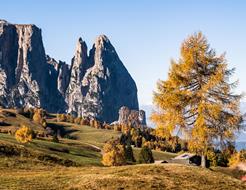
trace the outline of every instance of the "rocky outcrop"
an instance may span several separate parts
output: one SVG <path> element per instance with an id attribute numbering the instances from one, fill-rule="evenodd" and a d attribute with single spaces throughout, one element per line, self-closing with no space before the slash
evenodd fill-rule
<path id="1" fill-rule="evenodd" d="M 128 107 L 124 106 L 120 108 L 119 113 L 119 118 L 117 123 L 123 125 L 130 125 L 135 127 L 142 126 L 146 126 L 146 118 L 145 111 L 141 110 L 130 110 Z"/>
<path id="2" fill-rule="evenodd" d="M 2 88 L 0 90 L 1 97 L 0 102 L 6 107 L 16 107 L 29 106 L 42 107 L 53 112 L 61 109 L 60 106 L 62 102 L 64 102 L 55 87 L 55 83 L 50 75 L 48 66 L 46 62 L 45 53 L 42 41 L 41 30 L 34 25 L 13 25 L 5 21 L 0 21 L 0 50 L 1 54 L 0 63 L 0 71 L 1 75 L 0 78 L 3 78 L 3 82 L 1 81 Z"/>
<path id="3" fill-rule="evenodd" d="M 80 38 L 77 43 L 75 53 L 70 66 L 61 61 L 58 62 L 53 58 L 46 56 L 42 41 L 41 30 L 34 25 L 14 25 L 0 19 L 0 106 L 9 107 L 24 107 L 28 106 L 41 107 L 50 112 L 67 112 L 77 116 L 94 117 L 102 121 L 111 122 L 118 119 L 118 111 L 122 106 L 126 106 L 134 110 L 138 110 L 137 88 L 134 81 L 121 61 L 118 56 L 115 49 L 110 42 L 108 38 L 104 35 L 98 36 L 88 56 L 87 44 Z"/>
<path id="4" fill-rule="evenodd" d="M 118 118 L 118 111 L 120 107 L 125 106 L 129 107 L 129 108 L 138 110 L 137 88 L 134 81 L 120 60 L 114 48 L 107 37 L 105 35 L 101 35 L 96 40 L 89 54 L 89 57 L 86 58 L 86 46 L 83 41 L 79 40 L 77 47 L 75 56 L 72 63 L 70 83 L 67 92 L 68 111 L 83 116 L 92 116 L 107 122 L 112 122 Z"/>
<path id="5" fill-rule="evenodd" d="M 67 89 L 70 79 L 70 69 L 69 65 L 64 62 L 60 61 L 58 62 L 53 58 L 52 58 L 47 55 L 46 58 L 46 60 L 48 64 L 49 68 L 49 72 L 52 78 L 52 81 L 56 81 L 56 87 L 63 97 L 65 97 L 65 93 Z"/>
<path id="6" fill-rule="evenodd" d="M 84 116 L 85 111 L 84 108 L 84 102 L 83 104 L 84 97 L 82 83 L 83 78 L 85 73 L 88 66 L 87 47 L 86 43 L 80 38 L 79 39 L 76 46 L 75 54 L 72 60 L 71 67 L 70 81 L 66 92 L 66 100 L 68 108 L 68 113 L 70 113 L 77 116 Z"/>

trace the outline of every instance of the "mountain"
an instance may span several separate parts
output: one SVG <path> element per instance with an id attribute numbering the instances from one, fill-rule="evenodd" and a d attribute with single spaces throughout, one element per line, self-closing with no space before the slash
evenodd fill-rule
<path id="1" fill-rule="evenodd" d="M 111 122 L 115 121 L 118 116 L 119 109 L 123 106 L 127 106 L 131 109 L 138 109 L 137 89 L 136 84 L 119 58 L 114 47 L 105 35 L 97 36 L 95 43 L 87 56 L 87 44 L 80 38 L 77 43 L 75 55 L 72 60 L 70 82 L 66 94 L 66 101 L 68 104 L 68 112 L 86 116 L 92 116 L 96 117 L 100 120 Z"/>
<path id="2" fill-rule="evenodd" d="M 76 116 L 85 116 L 94 117 L 102 121 L 110 122 L 118 120 L 119 110 L 122 106 L 126 106 L 130 109 L 138 110 L 137 88 L 133 79 L 121 61 L 115 49 L 107 37 L 104 35 L 97 37 L 93 45 L 92 49 L 88 52 L 86 43 L 80 37 L 77 43 L 75 53 L 70 66 L 64 62 L 56 60 L 45 54 L 45 52 L 42 40 L 41 29 L 33 25 L 23 25 L 11 24 L 4 20 L 0 20 L 0 106 L 7 107 L 41 107 L 50 112 L 70 113 Z"/>
<path id="3" fill-rule="evenodd" d="M 154 128 L 155 128 L 155 125 L 151 120 L 150 118 L 152 111 L 153 113 L 154 107 L 153 105 L 140 105 L 140 109 L 145 111 L 146 115 L 146 120 L 147 126 Z"/>
<path id="4" fill-rule="evenodd" d="M 41 35 L 41 30 L 34 25 L 14 25 L 0 19 L 0 85 L 0 105 L 7 107 L 21 107 L 29 106 L 42 107 L 51 112 L 63 109 L 64 101 L 57 89 L 55 82 L 50 74 L 48 65 L 46 62 L 46 57 Z"/>

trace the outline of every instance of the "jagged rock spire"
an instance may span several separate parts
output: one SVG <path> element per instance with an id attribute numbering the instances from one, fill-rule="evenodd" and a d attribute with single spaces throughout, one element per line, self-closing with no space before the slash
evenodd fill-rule
<path id="1" fill-rule="evenodd" d="M 34 25 L 14 25 L 0 19 L 0 105 L 6 107 L 20 107 L 27 106 L 42 107 L 51 112 L 64 112 L 66 107 L 67 112 L 79 116 L 92 116 L 97 118 L 102 121 L 111 122 L 118 119 L 118 111 L 122 106 L 126 106 L 130 109 L 138 110 L 137 88 L 134 81 L 121 61 L 109 39 L 104 34 L 97 37 L 88 57 L 86 43 L 79 37 L 75 49 L 75 53 L 70 66 L 63 62 L 57 63 L 55 59 L 46 56 L 42 41 L 41 30 Z"/>

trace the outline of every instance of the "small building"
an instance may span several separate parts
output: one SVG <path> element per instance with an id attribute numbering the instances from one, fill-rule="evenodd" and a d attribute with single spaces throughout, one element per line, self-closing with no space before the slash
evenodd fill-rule
<path id="1" fill-rule="evenodd" d="M 194 165 L 200 166 L 201 164 L 201 157 L 195 154 L 191 153 L 184 153 L 180 155 L 179 155 L 169 161 L 172 163 L 177 163 L 191 165 L 189 164 Z"/>

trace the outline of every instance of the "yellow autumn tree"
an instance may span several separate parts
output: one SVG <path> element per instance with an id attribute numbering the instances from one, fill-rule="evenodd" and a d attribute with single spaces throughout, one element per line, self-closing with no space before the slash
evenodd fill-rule
<path id="1" fill-rule="evenodd" d="M 21 127 L 21 128 L 16 131 L 15 136 L 16 140 L 19 142 L 24 144 L 25 143 L 31 142 L 33 138 L 33 134 L 34 134 L 33 130 L 28 127 L 24 126 Z"/>
<path id="2" fill-rule="evenodd" d="M 41 124 L 42 118 L 42 110 L 40 109 L 36 109 L 34 110 L 33 121 L 36 123 Z"/>
<path id="3" fill-rule="evenodd" d="M 124 146 L 119 143 L 118 141 L 112 140 L 108 142 L 104 145 L 103 152 L 103 157 L 102 161 L 103 165 L 108 166 L 118 166 L 126 164 L 126 162 Z"/>
<path id="4" fill-rule="evenodd" d="M 158 81 L 156 93 L 154 91 L 154 102 L 157 107 L 157 111 L 152 114 L 152 120 L 156 123 L 157 127 L 156 133 L 165 137 L 170 135 L 175 131 L 183 131 L 189 139 L 189 144 L 190 150 L 194 151 L 202 156 L 202 166 L 205 167 L 205 159 L 207 151 L 209 147 L 215 146 L 214 142 L 219 142 L 222 146 L 227 141 L 231 141 L 234 136 L 234 131 L 238 129 L 241 118 L 241 114 L 239 110 L 239 104 L 241 95 L 237 95 L 232 92 L 233 88 L 236 87 L 237 82 L 230 83 L 229 80 L 235 69 L 227 69 L 227 62 L 224 55 L 217 56 L 214 49 L 211 49 L 205 36 L 200 32 L 187 38 L 181 45 L 181 57 L 177 62 L 172 59 L 167 81 Z"/>

